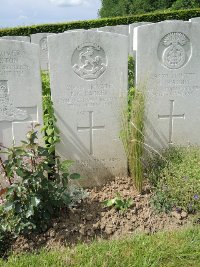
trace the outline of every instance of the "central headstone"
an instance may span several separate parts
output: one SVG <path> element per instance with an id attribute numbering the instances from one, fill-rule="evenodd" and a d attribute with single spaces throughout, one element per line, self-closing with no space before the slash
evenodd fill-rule
<path id="1" fill-rule="evenodd" d="M 128 47 L 128 37 L 110 33 L 89 31 L 70 32 L 48 37 L 50 69 L 50 76 L 53 102 L 56 116 L 58 120 L 57 124 L 60 130 L 62 142 L 57 146 L 56 152 L 64 158 L 74 160 L 73 170 L 81 174 L 84 177 L 89 179 L 83 179 L 83 185 L 93 185 L 102 184 L 107 180 L 117 175 L 127 175 L 127 163 L 123 147 L 119 137 L 120 133 L 120 128 L 121 114 L 127 95 L 127 69 Z"/>
<path id="2" fill-rule="evenodd" d="M 200 69 L 199 64 L 200 60 L 199 45 L 200 28 L 198 23 L 194 23 L 177 21 L 166 21 L 160 23 L 143 26 L 135 28 L 137 53 L 136 61 L 137 85 L 139 90 L 144 90 L 146 107 L 145 112 L 146 120 L 145 124 L 146 130 L 146 142 L 154 148 L 165 148 L 172 144 L 185 146 L 190 145 L 200 145 L 200 87 Z M 145 43 L 144 40 L 150 40 Z"/>

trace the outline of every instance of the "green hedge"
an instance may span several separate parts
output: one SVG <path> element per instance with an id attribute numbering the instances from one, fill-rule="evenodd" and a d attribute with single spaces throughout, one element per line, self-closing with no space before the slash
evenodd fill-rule
<path id="1" fill-rule="evenodd" d="M 16 36 L 35 34 L 35 33 L 46 32 L 59 33 L 63 32 L 67 30 L 76 29 L 85 29 L 102 27 L 107 25 L 111 26 L 123 24 L 131 24 L 131 23 L 144 21 L 151 22 L 157 22 L 165 20 L 188 20 L 193 17 L 197 17 L 200 16 L 200 9 L 186 9 L 188 10 L 170 11 L 165 11 L 159 12 L 149 13 L 138 15 L 121 17 L 109 18 L 100 19 L 83 21 L 69 22 L 64 23 L 48 24 L 28 26 L 12 28 L 6 28 L 0 29 L 0 36 L 4 36 L 7 35 L 11 36 L 18 35 Z"/>

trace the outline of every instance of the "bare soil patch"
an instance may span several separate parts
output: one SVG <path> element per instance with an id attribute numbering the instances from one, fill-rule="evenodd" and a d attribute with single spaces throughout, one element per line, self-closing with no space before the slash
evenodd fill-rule
<path id="1" fill-rule="evenodd" d="M 158 214 L 151 206 L 150 202 L 152 194 L 150 186 L 147 184 L 144 188 L 143 193 L 139 195 L 138 194 L 133 185 L 132 180 L 128 177 L 118 178 L 99 188 L 88 189 L 88 197 L 75 207 L 64 211 L 61 216 L 53 221 L 53 226 L 45 233 L 38 235 L 33 234 L 27 237 L 19 237 L 12 246 L 12 250 L 19 252 L 30 251 L 44 247 L 51 247 L 58 244 L 72 246 L 82 242 L 88 243 L 96 239 L 109 239 L 118 238 L 140 232 L 149 234 L 164 230 L 171 230 L 182 227 L 192 223 L 192 216 L 182 211 L 174 211 L 168 214 L 162 213 Z M 134 203 L 127 211 L 123 212 L 119 211 L 114 208 L 105 207 L 104 202 L 105 200 L 114 198 L 118 192 L 124 200 L 125 199 L 132 198 Z"/>

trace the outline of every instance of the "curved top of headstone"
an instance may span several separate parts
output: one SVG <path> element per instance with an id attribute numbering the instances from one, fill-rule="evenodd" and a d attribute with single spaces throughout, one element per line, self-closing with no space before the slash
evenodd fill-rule
<path id="1" fill-rule="evenodd" d="M 9 40 L 17 41 L 30 42 L 30 37 L 28 36 L 2 36 L 4 37 L 0 37 L 0 39 L 4 39 Z"/>
<path id="2" fill-rule="evenodd" d="M 200 20 L 200 17 L 194 17 L 196 18 L 192 18 L 188 21 L 193 22 L 198 22 L 199 24 Z"/>

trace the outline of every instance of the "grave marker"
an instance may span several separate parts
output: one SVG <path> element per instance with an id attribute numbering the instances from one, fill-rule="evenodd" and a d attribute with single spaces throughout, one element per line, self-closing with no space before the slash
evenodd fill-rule
<path id="1" fill-rule="evenodd" d="M 0 37 L 0 39 L 11 40 L 15 41 L 19 41 L 30 42 L 30 37 L 28 36 L 2 36 L 4 37 Z"/>
<path id="2" fill-rule="evenodd" d="M 41 84 L 38 51 L 38 46 L 25 42 L 4 40 L 0 40 L 0 143 L 9 148 L 15 140 L 15 144 L 19 144 L 21 140 L 24 140 L 27 132 L 31 127 L 31 123 L 42 123 L 42 113 L 41 90 Z"/>
<path id="3" fill-rule="evenodd" d="M 200 145 L 200 141 L 199 137 L 200 131 L 200 71 L 199 64 L 200 60 L 199 45 L 200 28 L 197 23 L 193 23 L 180 21 L 167 21 L 149 25 L 141 26 L 135 29 L 137 54 L 136 59 L 136 80 L 138 88 L 144 90 L 145 98 L 145 113 L 146 119 L 145 123 L 146 129 L 145 135 L 147 144 L 157 149 L 167 147 L 172 144 L 186 146 L 189 144 L 194 145 Z M 147 43 L 143 40 L 149 40 Z"/>
<path id="4" fill-rule="evenodd" d="M 40 51 L 40 64 L 41 70 L 48 71 L 48 49 L 47 40 L 47 36 L 55 34 L 53 33 L 38 33 L 36 34 L 32 34 L 31 37 L 31 43 L 39 45 Z"/>
<path id="5" fill-rule="evenodd" d="M 55 113 L 58 119 L 57 124 L 61 132 L 61 144 L 57 145 L 56 151 L 63 158 L 74 160 L 73 170 L 79 173 L 84 177 L 89 179 L 83 179 L 83 185 L 91 186 L 103 183 L 114 176 L 127 174 L 127 162 L 122 143 L 119 137 L 120 131 L 121 112 L 122 112 L 127 95 L 127 69 L 128 47 L 128 38 L 122 35 L 86 30 L 88 31 L 73 31 L 48 37 L 50 68 L 50 75 L 52 94 L 52 98 L 54 105 Z"/>

